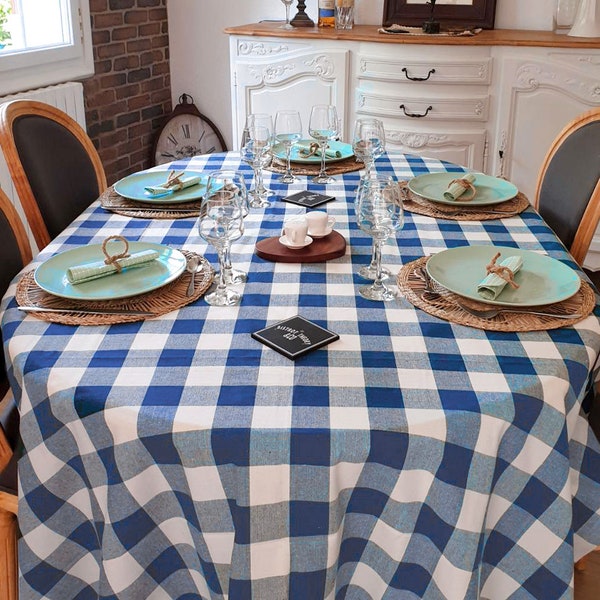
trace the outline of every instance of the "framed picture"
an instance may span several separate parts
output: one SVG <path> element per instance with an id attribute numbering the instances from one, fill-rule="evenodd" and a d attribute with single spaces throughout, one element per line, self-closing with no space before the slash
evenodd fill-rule
<path id="1" fill-rule="evenodd" d="M 475 28 L 494 29 L 496 0 L 436 0 L 434 11 L 434 20 L 441 23 L 442 29 L 453 28 Z M 428 0 L 384 0 L 383 25 L 388 26 L 394 24 L 413 26 L 419 26 L 429 19 L 431 14 L 431 7 Z"/>

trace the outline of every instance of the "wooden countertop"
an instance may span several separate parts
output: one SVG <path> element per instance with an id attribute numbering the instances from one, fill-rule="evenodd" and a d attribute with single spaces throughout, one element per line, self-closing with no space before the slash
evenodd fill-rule
<path id="1" fill-rule="evenodd" d="M 498 46 L 528 46 L 584 49 L 589 48 L 600 49 L 600 38 L 587 38 L 573 37 L 548 31 L 502 29 L 484 30 L 472 37 L 442 37 L 424 35 L 382 34 L 377 31 L 380 26 L 370 25 L 355 25 L 352 30 L 337 30 L 333 28 L 303 27 L 290 30 L 280 29 L 281 22 L 263 22 L 259 23 L 226 28 L 225 33 L 232 35 L 266 37 L 336 40 L 401 44 Z"/>

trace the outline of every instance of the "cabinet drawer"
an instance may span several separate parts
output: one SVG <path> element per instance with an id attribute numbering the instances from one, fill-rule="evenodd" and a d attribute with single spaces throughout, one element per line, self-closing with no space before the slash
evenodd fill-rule
<path id="1" fill-rule="evenodd" d="M 462 84 L 471 85 L 469 84 L 489 85 L 491 78 L 491 58 L 485 58 L 477 60 L 460 60 L 454 61 L 432 60 L 423 61 L 415 60 L 393 60 L 364 56 L 360 58 L 358 77 L 363 79 L 409 83 L 447 84 L 451 85 Z"/>
<path id="2" fill-rule="evenodd" d="M 356 113 L 378 117 L 383 116 L 425 122 L 431 120 L 485 122 L 488 118 L 489 100 L 487 96 L 475 97 L 421 97 L 412 95 L 408 98 L 399 93 L 392 96 L 358 90 L 357 94 Z"/>

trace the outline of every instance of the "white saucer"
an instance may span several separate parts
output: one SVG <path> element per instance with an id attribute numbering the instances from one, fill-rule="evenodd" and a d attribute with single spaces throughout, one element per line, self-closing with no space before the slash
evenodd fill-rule
<path id="1" fill-rule="evenodd" d="M 299 245 L 291 244 L 288 240 L 286 235 L 279 237 L 279 242 L 285 246 L 291 249 L 300 249 L 310 245 L 313 241 L 312 237 L 306 236 L 303 244 Z"/>
<path id="2" fill-rule="evenodd" d="M 313 238 L 319 239 L 325 237 L 330 234 L 333 230 L 333 226 L 326 228 L 326 230 L 321 234 L 315 234 L 310 232 L 310 229 L 309 232 L 310 236 Z"/>

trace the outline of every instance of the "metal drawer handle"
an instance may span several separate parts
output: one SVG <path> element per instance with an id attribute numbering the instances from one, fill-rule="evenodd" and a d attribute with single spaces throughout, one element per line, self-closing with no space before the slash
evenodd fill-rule
<path id="1" fill-rule="evenodd" d="M 405 116 L 413 118 L 422 118 L 428 115 L 428 113 L 432 110 L 433 106 L 429 105 L 425 112 L 421 114 L 407 112 L 406 108 L 404 104 L 403 103 L 400 107 L 403 111 Z"/>
<path id="2" fill-rule="evenodd" d="M 435 69 L 431 69 L 425 77 L 413 77 L 408 74 L 408 70 L 406 67 L 402 68 L 402 72 L 405 74 L 406 78 L 412 81 L 427 81 L 431 76 L 433 74 L 436 72 Z"/>

